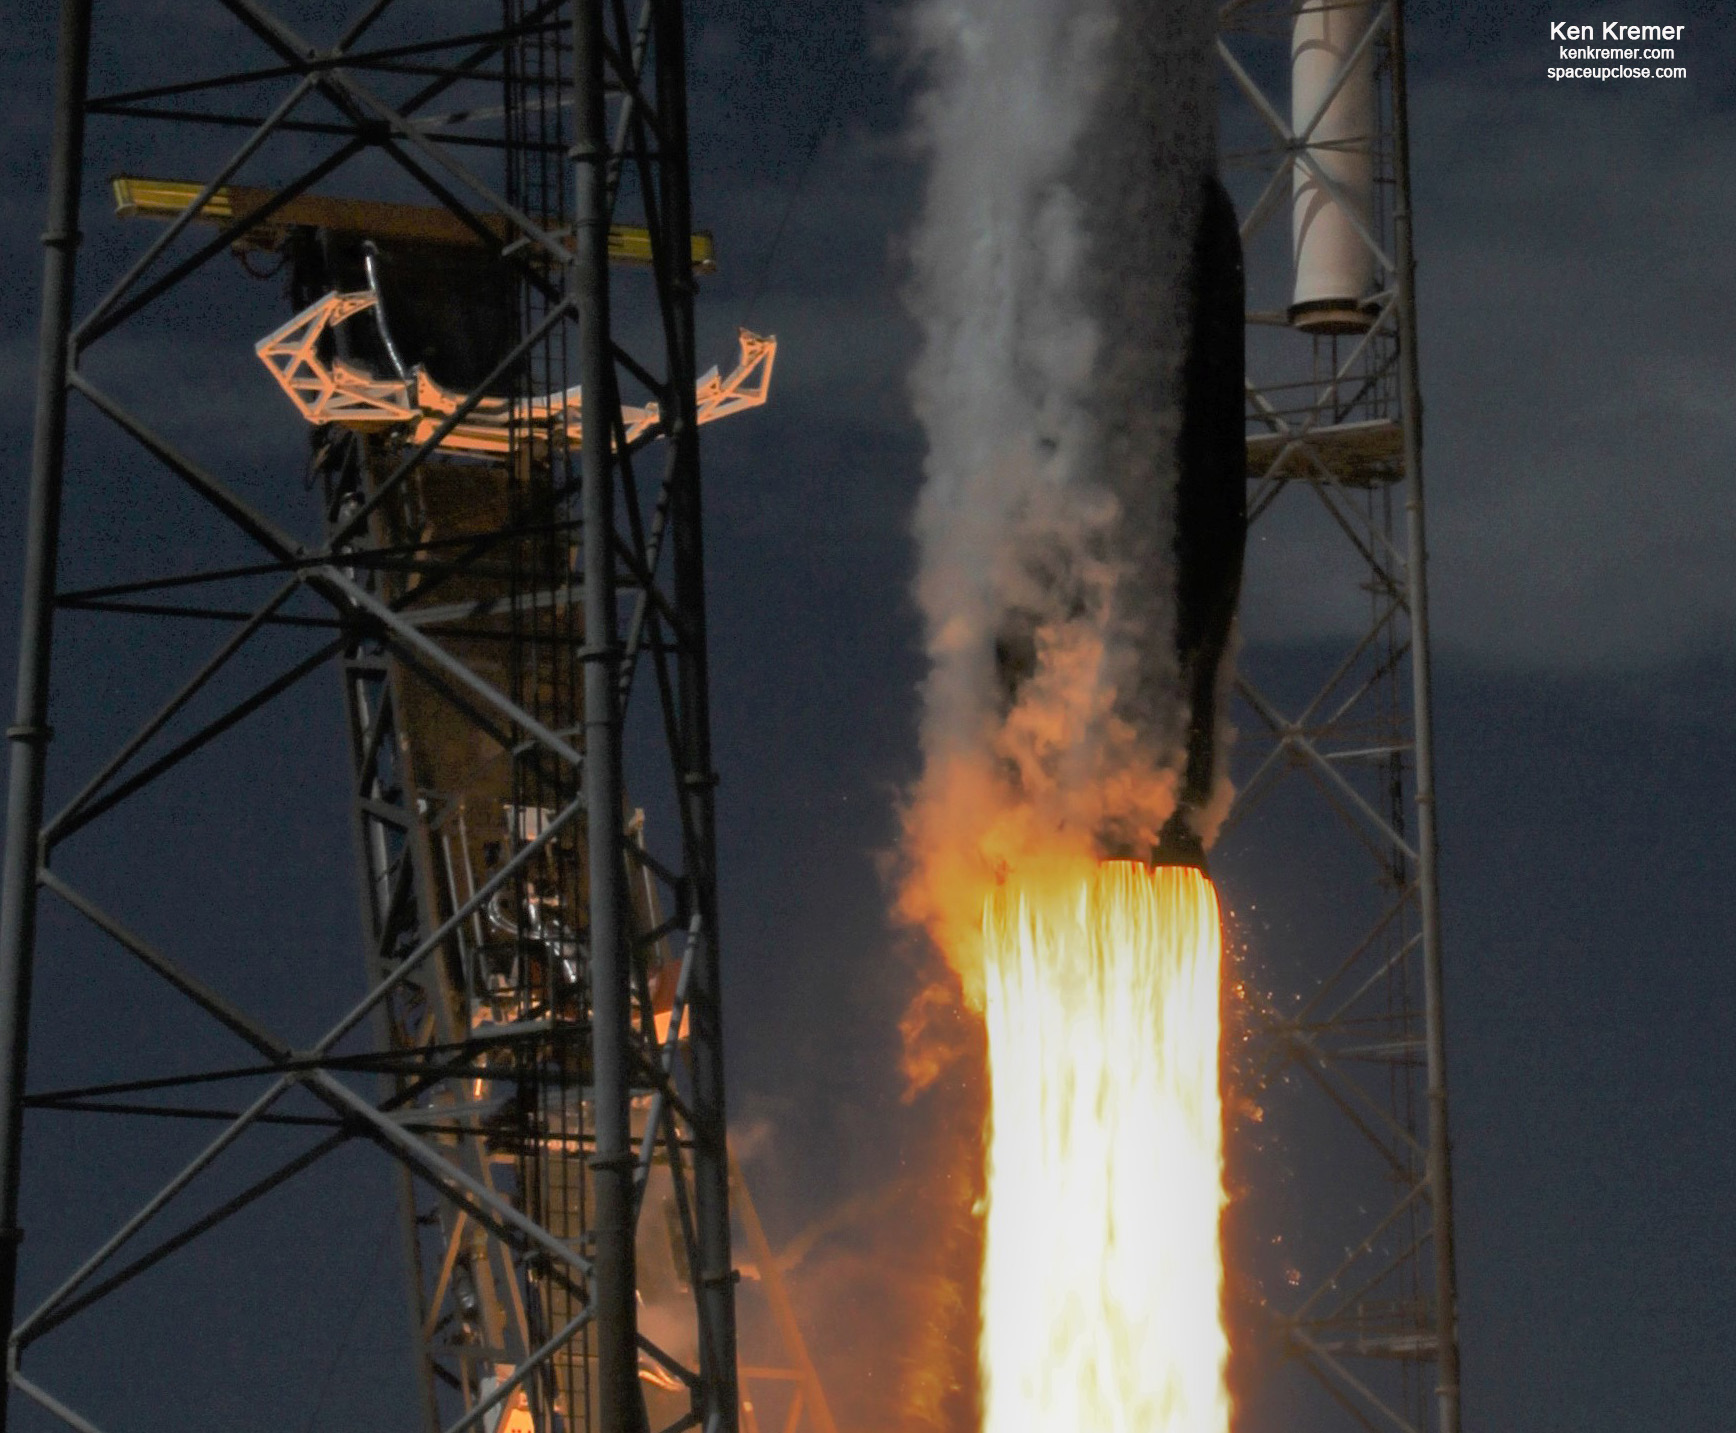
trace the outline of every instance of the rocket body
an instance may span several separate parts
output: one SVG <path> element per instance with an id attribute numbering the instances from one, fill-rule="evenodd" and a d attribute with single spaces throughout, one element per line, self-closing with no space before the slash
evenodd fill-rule
<path id="1" fill-rule="evenodd" d="M 1164 829 L 1152 863 L 1204 865 L 1201 819 L 1221 778 L 1223 702 L 1227 694 L 1227 658 L 1241 586 L 1247 523 L 1246 501 L 1244 276 L 1239 229 L 1232 201 L 1216 177 L 1206 179 L 1190 265 L 1188 341 L 1184 359 L 1175 518 L 1175 641 L 1181 688 L 1188 715 L 1177 811 Z"/>
<path id="2" fill-rule="evenodd" d="M 1135 573 L 1154 572 L 1171 590 L 1123 594 L 1130 604 L 1172 614 L 1173 624 L 1143 620 L 1129 624 L 1145 644 L 1136 667 L 1151 676 L 1135 681 L 1126 719 L 1166 746 L 1174 772 L 1175 809 L 1154 840 L 1136 835 L 1128 822 L 1111 820 L 1099 826 L 1095 841 L 1100 857 L 1202 867 L 1213 801 L 1223 779 L 1221 738 L 1230 646 L 1240 593 L 1247 522 L 1246 503 L 1244 281 L 1239 228 L 1232 200 L 1214 175 L 1204 174 L 1196 192 L 1194 228 L 1179 270 L 1181 295 L 1175 311 L 1185 340 L 1179 349 L 1173 381 L 1164 391 L 1177 412 L 1148 426 L 1173 444 L 1173 462 L 1159 460 L 1133 474 L 1120 494 L 1123 559 Z M 995 636 L 995 667 L 1003 716 L 1018 706 L 1038 671 L 1042 629 L 1088 609 L 1077 552 L 1038 544 L 1024 555 L 1025 571 L 1042 601 L 1007 606 Z M 1136 536 L 1162 521 L 1166 515 L 1167 544 L 1144 547 Z M 1168 481 L 1175 485 L 1169 499 L 1138 488 Z M 1154 401 L 1149 392 L 1120 401 Z"/>

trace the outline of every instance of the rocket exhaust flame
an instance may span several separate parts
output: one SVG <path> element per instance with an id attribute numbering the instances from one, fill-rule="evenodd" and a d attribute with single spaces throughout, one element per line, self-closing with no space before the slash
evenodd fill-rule
<path id="1" fill-rule="evenodd" d="M 984 920 L 985 1004 L 991 1087 L 980 1357 L 985 1433 L 1225 1433 L 1229 1416 L 1224 1379 L 1227 1343 L 1219 1314 L 1222 1278 L 1218 1231 L 1222 1202 L 1222 1125 L 1219 1089 L 1219 916 L 1213 887 L 1196 869 L 1111 861 L 1093 868 L 1072 863 L 1011 878 L 988 899 Z"/>
<path id="2" fill-rule="evenodd" d="M 951 1347 L 942 1385 L 974 1391 L 986 1433 L 1224 1433 L 1228 1423 L 1218 1221 L 1222 1204 L 1217 909 L 1203 855 L 1229 802 L 1222 724 L 1246 522 L 1242 271 L 1236 213 L 1213 174 L 1213 7 L 1204 0 L 912 0 L 913 34 L 931 81 L 916 111 L 930 166 L 924 218 L 912 244 L 912 300 L 926 340 L 912 380 L 928 443 L 927 478 L 913 524 L 922 555 L 915 592 L 928 626 L 922 773 L 906 809 L 901 915 L 926 929 L 949 966 L 906 1018 L 907 1073 L 947 1097 L 946 1060 L 963 1058 L 942 1017 L 960 1005 L 984 1021 L 988 1094 L 976 1351 Z M 941 1426 L 913 1403 L 912 1426 Z"/>

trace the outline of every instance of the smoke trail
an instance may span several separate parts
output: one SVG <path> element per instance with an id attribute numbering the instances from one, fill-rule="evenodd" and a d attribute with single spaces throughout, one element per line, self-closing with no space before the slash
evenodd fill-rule
<path id="1" fill-rule="evenodd" d="M 1032 854 L 1149 847 L 1174 806 L 1187 714 L 1178 690 L 1173 584 L 1178 376 L 1186 338 L 1184 280 L 1203 174 L 1212 165 L 1211 10 L 1199 0 L 917 0 L 912 27 L 929 82 L 918 108 L 918 132 L 930 165 L 925 211 L 913 248 L 911 302 L 925 335 L 912 383 L 930 450 L 915 526 L 921 555 L 916 594 L 925 618 L 930 670 L 924 687 L 923 772 L 905 814 L 907 870 L 900 913 L 927 927 L 956 970 L 970 1005 L 981 1008 L 980 916 L 996 873 Z M 920 1063 L 924 1023 L 917 1008 L 906 1028 Z"/>

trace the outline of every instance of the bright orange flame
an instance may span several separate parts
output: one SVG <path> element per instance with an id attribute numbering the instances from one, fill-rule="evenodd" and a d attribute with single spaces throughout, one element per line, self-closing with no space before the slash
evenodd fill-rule
<path id="1" fill-rule="evenodd" d="M 1225 1433 L 1229 1422 L 1219 1223 L 1224 1200 L 1219 1072 L 1220 915 L 1212 885 L 1199 871 L 1116 861 L 1013 873 L 987 900 L 983 922 L 984 999 L 991 1091 L 980 1355 L 985 1433 Z"/>

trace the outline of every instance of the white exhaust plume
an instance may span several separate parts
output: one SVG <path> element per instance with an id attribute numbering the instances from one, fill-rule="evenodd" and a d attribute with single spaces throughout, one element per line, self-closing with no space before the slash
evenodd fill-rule
<path id="1" fill-rule="evenodd" d="M 930 83 L 918 106 L 918 135 L 931 167 L 908 295 L 925 337 L 912 382 L 930 450 L 915 526 L 921 555 L 917 585 L 930 662 L 922 727 L 924 771 L 907 811 L 903 915 L 928 927 L 959 972 L 971 1005 L 981 1009 L 980 924 L 987 887 L 1026 852 L 1150 846 L 1174 807 L 1187 715 L 1176 677 L 1173 520 L 1180 370 L 1186 339 L 1186 275 L 1204 175 L 1213 167 L 1212 10 L 1200 0 L 917 0 L 912 29 Z"/>

